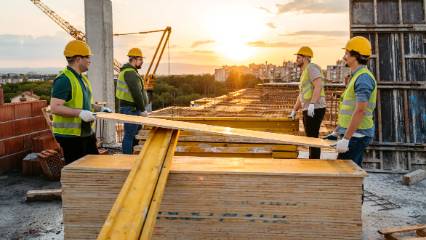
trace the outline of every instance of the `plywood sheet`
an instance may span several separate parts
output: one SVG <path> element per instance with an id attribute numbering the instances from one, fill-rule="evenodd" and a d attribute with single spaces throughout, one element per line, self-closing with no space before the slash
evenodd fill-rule
<path id="1" fill-rule="evenodd" d="M 290 135 L 286 134 L 270 133 L 250 130 L 230 128 L 228 127 L 213 126 L 204 124 L 192 123 L 162 119 L 157 119 L 139 116 L 133 116 L 115 113 L 98 113 L 96 117 L 103 119 L 115 120 L 117 121 L 141 124 L 163 128 L 186 130 L 197 132 L 213 133 L 214 134 L 245 137 L 256 139 L 269 140 L 279 143 L 292 144 L 297 145 L 319 147 L 328 147 L 332 144 L 330 142 L 322 139 Z"/>
<path id="2" fill-rule="evenodd" d="M 171 171 L 168 179 L 152 239 L 157 240 L 169 239 L 184 240 L 242 239 L 299 240 L 329 239 L 338 240 L 349 239 L 353 240 L 362 238 L 361 203 L 362 186 L 363 175 L 358 168 L 348 161 L 298 160 L 221 158 L 174 157 Z M 62 176 L 65 239 L 95 239 L 101 228 L 137 156 L 119 156 L 88 156 L 65 167 Z"/>

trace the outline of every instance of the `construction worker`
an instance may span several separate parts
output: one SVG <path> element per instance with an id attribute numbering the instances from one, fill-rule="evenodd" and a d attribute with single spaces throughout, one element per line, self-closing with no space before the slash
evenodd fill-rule
<path id="1" fill-rule="evenodd" d="M 311 58 L 313 58 L 313 52 L 311 48 L 305 46 L 300 48 L 298 52 L 294 55 L 297 55 L 296 64 L 301 68 L 302 72 L 299 84 L 299 94 L 289 118 L 295 119 L 297 111 L 302 108 L 303 110 L 303 122 L 306 136 L 311 137 L 319 137 L 319 130 L 326 111 L 326 104 L 324 88 L 324 80 L 321 68 L 317 65 L 311 62 Z M 309 159 L 320 159 L 321 152 L 320 148 L 311 148 L 309 150 Z"/>
<path id="2" fill-rule="evenodd" d="M 146 110 L 146 106 L 148 103 L 148 98 L 146 90 L 144 89 L 143 78 L 138 73 L 138 69 L 141 69 L 143 62 L 143 52 L 138 48 L 133 48 L 128 51 L 129 62 L 122 66 L 118 79 L 116 90 L 116 97 L 119 101 L 120 113 L 131 115 L 140 115 L 145 117 L 149 116 Z M 124 123 L 124 135 L 122 145 L 123 154 L 133 154 L 133 148 L 137 143 L 135 137 L 141 126 L 136 124 Z"/>
<path id="3" fill-rule="evenodd" d="M 338 153 L 338 159 L 350 159 L 361 167 L 364 151 L 374 137 L 375 128 L 374 124 L 373 115 L 376 105 L 377 86 L 376 81 L 373 75 L 368 69 L 366 65 L 371 54 L 371 44 L 369 40 L 360 36 L 355 36 L 346 43 L 344 59 L 347 65 L 351 70 L 351 78 L 341 98 L 339 109 L 337 127 L 334 132 L 325 138 L 332 140 L 338 140 L 335 146 Z"/>
<path id="4" fill-rule="evenodd" d="M 91 83 L 83 73 L 87 71 L 91 62 L 90 60 L 91 52 L 89 47 L 85 42 L 77 40 L 72 40 L 65 46 L 64 55 L 69 65 L 54 79 L 51 95 L 51 100 L 50 105 L 53 118 L 52 130 L 57 141 L 63 150 L 65 162 L 68 164 L 88 154 L 98 154 L 95 132 L 94 123 L 95 118 L 93 112 L 96 111 L 111 112 L 111 109 L 94 104 L 93 99 Z"/>

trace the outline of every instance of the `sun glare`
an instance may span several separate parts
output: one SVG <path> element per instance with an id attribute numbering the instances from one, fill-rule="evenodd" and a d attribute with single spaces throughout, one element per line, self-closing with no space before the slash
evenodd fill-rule
<path id="1" fill-rule="evenodd" d="M 238 8 L 238 10 L 231 8 L 211 10 L 214 11 L 206 16 L 213 16 L 206 19 L 207 21 L 208 30 L 212 38 L 215 42 L 215 51 L 222 56 L 235 62 L 241 62 L 255 55 L 256 49 L 246 44 L 251 41 L 255 41 L 261 37 L 265 30 L 264 21 L 261 20 L 261 16 L 255 11 L 251 9 L 244 9 Z"/>

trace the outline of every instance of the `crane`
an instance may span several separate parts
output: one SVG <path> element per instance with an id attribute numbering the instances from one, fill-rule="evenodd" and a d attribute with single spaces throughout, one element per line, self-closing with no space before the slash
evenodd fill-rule
<path id="1" fill-rule="evenodd" d="M 164 32 L 157 47 L 155 53 L 147 71 L 144 78 L 144 84 L 146 87 L 146 89 L 152 91 L 154 86 L 155 76 L 157 70 L 166 46 L 169 40 L 171 32 L 171 27 L 169 26 L 164 29 L 133 33 L 114 34 L 114 36 L 130 35 L 135 34 L 143 34 L 159 32 Z M 49 17 L 63 29 L 74 38 L 78 40 L 87 41 L 85 33 L 79 30 L 72 25 L 52 10 L 40 0 L 29 0 L 36 6 L 44 13 Z M 113 58 L 113 67 L 115 72 L 118 73 L 120 72 L 121 65 L 119 61 Z"/>
<path id="2" fill-rule="evenodd" d="M 86 43 L 86 38 L 85 33 L 84 33 L 76 28 L 52 10 L 40 0 L 29 0 L 46 14 L 49 17 L 63 29 L 74 38 L 78 40 L 85 41 Z M 114 58 L 113 63 L 114 70 L 118 73 L 120 72 L 121 64 L 115 59 Z"/>

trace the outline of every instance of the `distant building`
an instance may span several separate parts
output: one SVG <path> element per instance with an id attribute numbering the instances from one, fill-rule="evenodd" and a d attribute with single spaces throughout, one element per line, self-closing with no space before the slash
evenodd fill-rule
<path id="1" fill-rule="evenodd" d="M 221 82 L 225 82 L 228 76 L 229 76 L 229 72 L 227 73 L 225 68 L 218 68 L 220 69 L 215 69 L 215 75 L 214 73 L 215 79 L 215 80 Z"/>
<path id="2" fill-rule="evenodd" d="M 33 101 L 40 100 L 40 97 L 36 95 L 31 91 L 26 91 L 12 98 L 11 101 L 12 103 L 21 102 Z"/>
<path id="3" fill-rule="evenodd" d="M 347 67 L 346 66 L 344 61 L 342 60 L 338 60 L 336 63 L 336 65 L 331 65 L 327 66 L 326 77 L 326 79 L 330 82 L 338 83 L 342 83 L 344 82 L 344 78 L 350 74 L 350 69 Z"/>
<path id="4" fill-rule="evenodd" d="M 282 82 L 298 82 L 300 78 L 301 74 L 301 68 L 297 66 L 298 65 L 294 62 L 290 61 L 285 61 L 283 62 L 282 73 Z"/>

